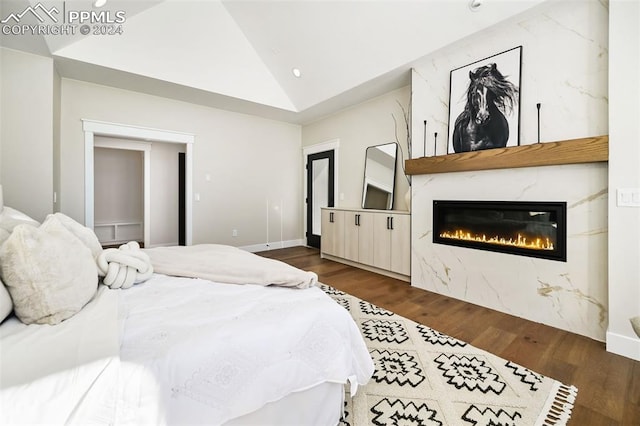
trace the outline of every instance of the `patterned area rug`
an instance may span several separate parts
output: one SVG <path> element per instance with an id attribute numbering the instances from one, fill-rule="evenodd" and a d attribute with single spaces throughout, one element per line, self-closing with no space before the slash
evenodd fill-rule
<path id="1" fill-rule="evenodd" d="M 569 420 L 577 392 L 577 388 L 563 384 L 463 342 L 326 285 L 321 285 L 322 289 L 341 305 L 349 311 L 360 328 L 375 365 L 373 377 L 366 386 L 359 388 L 355 398 L 345 397 L 345 412 L 341 426 L 388 425 L 430 425 L 493 425 L 498 426 L 565 425 Z"/>

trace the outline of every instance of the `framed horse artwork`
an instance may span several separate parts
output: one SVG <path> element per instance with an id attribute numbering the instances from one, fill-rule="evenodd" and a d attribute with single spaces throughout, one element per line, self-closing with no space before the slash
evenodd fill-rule
<path id="1" fill-rule="evenodd" d="M 450 80 L 449 118 L 448 131 L 448 153 L 466 152 L 519 145 L 520 103 L 520 90 L 522 45 L 450 71 Z"/>

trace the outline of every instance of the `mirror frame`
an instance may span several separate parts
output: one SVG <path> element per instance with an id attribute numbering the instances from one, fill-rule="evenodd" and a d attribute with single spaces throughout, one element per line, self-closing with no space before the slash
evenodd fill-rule
<path id="1" fill-rule="evenodd" d="M 367 147 L 365 154 L 365 161 L 363 177 L 362 204 L 362 209 L 391 210 L 393 210 L 394 204 L 396 181 L 398 150 L 398 144 L 395 142 L 386 143 Z M 390 186 L 390 192 L 387 191 L 379 186 L 371 185 L 370 182 L 372 180 L 367 178 L 367 164 L 369 161 L 369 149 L 377 149 L 384 146 L 394 146 L 394 159 L 392 172 L 393 176 Z M 386 204 L 386 208 L 382 209 L 383 208 L 366 207 L 367 203 L 368 187 L 373 187 L 389 193 L 388 199 Z"/>

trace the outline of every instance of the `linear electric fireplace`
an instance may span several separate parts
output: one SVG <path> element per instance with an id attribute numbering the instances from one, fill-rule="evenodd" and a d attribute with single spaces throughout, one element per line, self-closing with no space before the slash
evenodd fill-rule
<path id="1" fill-rule="evenodd" d="M 433 200 L 433 242 L 435 243 L 535 257 L 561 261 L 566 261 L 566 202 L 560 202 L 458 201 Z"/>

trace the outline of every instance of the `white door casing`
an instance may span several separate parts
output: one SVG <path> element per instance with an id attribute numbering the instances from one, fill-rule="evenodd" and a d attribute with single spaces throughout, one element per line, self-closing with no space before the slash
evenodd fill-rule
<path id="1" fill-rule="evenodd" d="M 185 157 L 185 180 L 186 204 L 185 209 L 186 245 L 192 245 L 192 154 L 195 135 L 186 133 L 121 124 L 82 119 L 85 138 L 85 226 L 94 229 L 94 160 L 95 136 L 101 136 L 134 139 L 130 142 L 115 142 L 106 146 L 102 142 L 98 146 L 115 148 L 140 150 L 145 152 L 144 159 L 144 240 L 146 246 L 149 242 L 150 230 L 150 168 L 149 153 L 146 148 L 144 142 L 159 142 L 184 144 L 186 148 Z"/>

